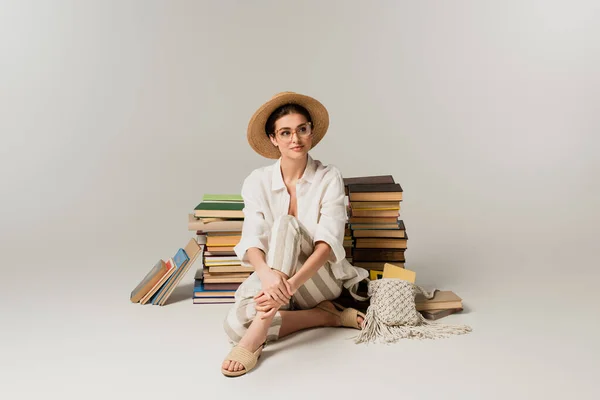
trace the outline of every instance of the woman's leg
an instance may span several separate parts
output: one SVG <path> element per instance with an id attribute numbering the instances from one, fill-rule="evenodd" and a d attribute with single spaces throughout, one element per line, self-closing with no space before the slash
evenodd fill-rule
<path id="1" fill-rule="evenodd" d="M 341 326 L 341 319 L 334 314 L 318 308 L 314 308 L 306 310 L 280 311 L 282 323 L 279 332 L 279 338 L 284 337 L 290 334 L 306 329 L 318 327 L 334 327 Z M 321 302 L 321 306 L 328 308 L 335 312 L 336 310 L 335 306 L 330 301 Z M 363 322 L 363 318 L 359 316 L 357 318 L 359 325 Z"/>
<path id="2" fill-rule="evenodd" d="M 256 315 L 240 341 L 239 341 L 238 345 L 253 352 L 255 351 L 266 341 L 267 337 L 268 331 L 275 316 L 275 314 L 264 319 L 260 318 L 265 314 L 262 312 L 256 312 Z M 234 361 L 225 360 L 222 365 L 223 368 L 229 371 L 240 371 L 244 369 L 243 365 Z"/>
<path id="3" fill-rule="evenodd" d="M 277 340 L 282 322 L 280 310 L 269 318 L 261 319 L 264 313 L 256 311 L 253 296 L 260 291 L 261 285 L 258 277 L 255 272 L 242 284 L 236 293 L 236 304 L 230 311 L 224 323 L 225 330 L 233 343 L 253 352 L 267 340 L 271 341 Z M 275 221 L 271 235 L 267 257 L 267 263 L 274 269 L 288 277 L 295 273 L 300 248 L 298 223 L 293 216 L 282 216 Z M 243 369 L 242 364 L 225 360 L 222 368 L 232 371 L 239 371 Z"/>

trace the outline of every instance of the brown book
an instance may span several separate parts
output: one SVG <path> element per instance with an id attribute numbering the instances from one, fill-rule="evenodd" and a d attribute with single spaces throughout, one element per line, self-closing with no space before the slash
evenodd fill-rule
<path id="1" fill-rule="evenodd" d="M 194 298 L 218 298 L 231 297 L 233 298 L 235 294 L 235 290 L 230 290 L 232 291 L 221 291 L 217 292 L 213 291 L 195 292 L 194 294 Z"/>
<path id="2" fill-rule="evenodd" d="M 392 224 L 396 225 L 399 221 L 397 217 L 364 217 L 350 216 L 348 222 L 351 228 L 355 224 Z"/>
<path id="3" fill-rule="evenodd" d="M 397 218 L 400 214 L 398 210 L 361 210 L 351 209 L 351 216 L 362 217 L 393 217 Z"/>
<path id="4" fill-rule="evenodd" d="M 388 262 L 405 261 L 404 253 L 406 249 L 391 249 L 369 248 L 354 248 L 353 251 L 353 261 L 386 261 Z"/>
<path id="5" fill-rule="evenodd" d="M 225 275 L 221 276 L 207 275 L 205 272 L 204 277 L 204 282 L 207 283 L 241 283 L 245 281 L 248 277 L 249 276 L 236 277 L 238 276 L 229 276 Z"/>
<path id="6" fill-rule="evenodd" d="M 417 294 L 415 298 L 415 303 L 417 311 L 424 311 L 444 309 L 455 309 L 462 308 L 462 299 L 451 291 L 436 291 L 434 297 L 431 299 L 427 299 L 421 294 Z"/>
<path id="7" fill-rule="evenodd" d="M 235 266 L 209 266 L 208 269 L 209 273 L 213 274 L 226 273 L 251 273 L 255 270 L 251 267 L 246 267 L 239 265 Z"/>
<path id="8" fill-rule="evenodd" d="M 364 230 L 355 230 L 353 234 L 355 238 L 405 238 L 405 231 L 396 229 L 366 229 Z"/>
<path id="9" fill-rule="evenodd" d="M 387 184 L 391 183 L 391 184 L 395 183 L 394 179 L 393 179 L 392 175 L 378 175 L 376 176 L 371 176 L 351 177 L 343 179 L 345 187 L 345 194 L 348 195 L 348 185 L 365 184 Z"/>
<path id="10" fill-rule="evenodd" d="M 402 201 L 402 195 L 403 191 L 399 183 L 395 183 L 393 184 L 375 184 L 353 185 L 348 186 L 349 193 L 348 196 L 350 201 Z"/>
<path id="11" fill-rule="evenodd" d="M 433 320 L 437 320 L 439 319 L 455 313 L 463 311 L 463 309 L 461 308 L 457 308 L 455 309 L 449 309 L 429 310 L 421 311 L 421 313 L 426 319 Z"/>
<path id="12" fill-rule="evenodd" d="M 350 208 L 355 210 L 362 209 L 376 210 L 379 209 L 391 209 L 400 210 L 400 201 L 393 202 L 379 201 L 368 202 L 360 201 L 350 202 Z"/>
<path id="13" fill-rule="evenodd" d="M 237 254 L 232 250 L 226 250 L 222 251 L 218 250 L 214 250 L 212 251 L 205 251 L 204 255 L 205 254 L 207 256 L 234 256 Z"/>
<path id="14" fill-rule="evenodd" d="M 211 252 L 209 253 L 221 252 L 219 253 L 230 252 L 234 252 L 234 247 L 236 246 L 213 246 L 207 245 L 206 251 Z M 222 254 L 220 255 L 224 255 L 226 254 Z"/>
<path id="15" fill-rule="evenodd" d="M 398 225 L 397 223 L 385 224 L 364 224 L 360 223 L 362 224 L 352 224 L 352 230 L 354 231 L 358 230 L 371 229 L 398 229 Z"/>
<path id="16" fill-rule="evenodd" d="M 351 177 L 343 178 L 344 185 L 347 186 L 355 184 L 384 184 L 395 183 L 392 175 L 378 175 L 374 176 L 367 176 Z"/>
<path id="17" fill-rule="evenodd" d="M 140 301 L 157 283 L 167 272 L 167 265 L 161 258 L 135 288 L 131 293 L 130 298 L 131 302 L 136 303 Z"/>
<path id="18" fill-rule="evenodd" d="M 193 300 L 193 304 L 231 304 L 235 303 L 235 299 L 233 297 L 213 298 L 208 298 L 194 297 Z"/>
<path id="19" fill-rule="evenodd" d="M 219 231 L 223 232 L 228 231 L 236 231 L 241 232 L 243 224 L 243 220 L 226 220 L 210 222 L 206 223 L 201 219 L 195 217 L 194 214 L 188 214 L 188 230 L 193 231 L 199 231 L 206 232 Z"/>
<path id="20" fill-rule="evenodd" d="M 216 231 L 210 231 L 206 233 L 208 237 L 223 236 L 241 236 L 242 232 L 241 230 L 235 231 L 218 231 L 214 230 Z"/>
<path id="21" fill-rule="evenodd" d="M 229 290 L 234 291 L 238 289 L 240 285 L 240 283 L 210 283 L 204 282 L 204 286 L 203 284 L 205 290 Z"/>
<path id="22" fill-rule="evenodd" d="M 360 238 L 356 238 L 355 248 L 359 249 L 366 248 L 372 249 L 374 248 L 389 249 L 406 249 L 407 247 L 408 237 L 403 239 L 393 238 L 377 238 L 364 237 Z"/>
<path id="23" fill-rule="evenodd" d="M 384 265 L 388 262 L 384 261 L 354 261 L 352 264 L 357 267 L 359 267 L 368 270 L 374 270 L 383 271 L 384 269 Z M 404 268 L 404 262 L 402 261 L 395 261 L 394 264 L 403 268 Z"/>

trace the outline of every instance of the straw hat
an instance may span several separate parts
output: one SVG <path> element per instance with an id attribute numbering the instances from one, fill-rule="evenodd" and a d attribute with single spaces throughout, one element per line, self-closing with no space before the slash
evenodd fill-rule
<path id="1" fill-rule="evenodd" d="M 257 153 L 267 158 L 276 159 L 281 156 L 279 149 L 273 145 L 266 133 L 266 123 L 270 115 L 279 107 L 288 104 L 296 104 L 306 108 L 312 119 L 313 132 L 312 137 L 312 147 L 314 148 L 324 136 L 327 131 L 329 123 L 329 116 L 326 108 L 320 102 L 313 98 L 308 96 L 292 92 L 283 92 L 277 94 L 259 108 L 250 119 L 247 132 L 247 138 L 250 145 Z"/>

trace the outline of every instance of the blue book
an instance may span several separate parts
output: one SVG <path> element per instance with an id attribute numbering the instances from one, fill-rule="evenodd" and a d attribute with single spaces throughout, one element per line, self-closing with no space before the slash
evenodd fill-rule
<path id="1" fill-rule="evenodd" d="M 194 298 L 233 298 L 235 294 L 235 290 L 208 290 L 204 289 L 204 285 L 202 280 L 196 278 L 194 285 Z"/>
<path id="2" fill-rule="evenodd" d="M 174 265 L 175 270 L 164 285 L 160 289 L 151 299 L 151 303 L 154 305 L 158 304 L 163 295 L 167 292 L 170 287 L 177 278 L 176 278 L 181 269 L 186 265 L 189 260 L 189 258 L 183 248 L 180 248 L 176 254 L 173 258 L 175 266 Z"/>

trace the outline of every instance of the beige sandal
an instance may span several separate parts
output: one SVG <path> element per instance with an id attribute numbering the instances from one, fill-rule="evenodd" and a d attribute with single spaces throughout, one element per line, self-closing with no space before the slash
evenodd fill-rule
<path id="1" fill-rule="evenodd" d="M 362 329 L 357 320 L 359 316 L 363 318 L 363 323 L 365 319 L 365 314 L 353 308 L 345 308 L 339 304 L 334 302 L 331 302 L 335 308 L 339 312 L 335 312 L 332 310 L 323 306 L 323 302 L 315 307 L 340 317 L 342 326 L 357 329 Z"/>
<path id="2" fill-rule="evenodd" d="M 265 343 L 263 343 L 254 353 L 238 345 L 234 346 L 230 352 L 225 359 L 225 361 L 238 362 L 243 365 L 244 369 L 239 371 L 230 371 L 222 367 L 221 370 L 224 375 L 230 377 L 235 377 L 243 375 L 254 368 L 262 352 Z"/>

